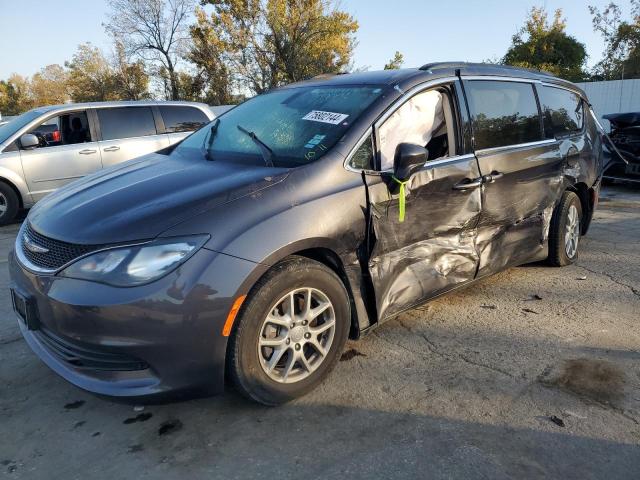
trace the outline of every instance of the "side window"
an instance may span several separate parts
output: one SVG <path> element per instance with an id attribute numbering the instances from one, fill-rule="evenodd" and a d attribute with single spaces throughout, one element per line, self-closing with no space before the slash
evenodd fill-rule
<path id="1" fill-rule="evenodd" d="M 547 86 L 538 87 L 538 92 L 543 113 L 545 136 L 547 138 L 554 138 L 557 136 L 569 135 L 582 130 L 584 119 L 584 109 L 582 99 L 576 94 L 564 89 Z"/>
<path id="2" fill-rule="evenodd" d="M 83 143 L 92 141 L 87 115 L 85 111 L 66 113 L 49 119 L 28 132 L 35 135 L 39 141 L 38 148 L 42 148 L 65 145 Z"/>
<path id="3" fill-rule="evenodd" d="M 165 127 L 167 133 L 185 132 L 194 131 L 200 128 L 209 122 L 208 117 L 198 108 L 186 106 L 160 106 L 159 109 L 164 121 Z"/>
<path id="4" fill-rule="evenodd" d="M 387 170 L 392 169 L 396 147 L 401 143 L 412 143 L 425 147 L 429 152 L 429 160 L 448 156 L 453 152 L 454 144 L 454 127 L 451 112 L 451 106 L 448 94 L 443 90 L 431 90 L 419 93 L 410 99 L 396 110 L 379 129 L 381 160 L 381 170 Z"/>
<path id="5" fill-rule="evenodd" d="M 157 133 L 154 119 L 152 111 L 150 107 L 117 107 L 113 108 L 106 108 L 97 110 L 103 140 L 110 140 L 154 135 Z"/>
<path id="6" fill-rule="evenodd" d="M 357 149 L 349 161 L 349 166 L 354 169 L 359 170 L 371 170 L 373 167 L 373 153 L 372 140 L 370 135 L 365 140 Z"/>
<path id="7" fill-rule="evenodd" d="M 539 112 L 532 84 L 520 82 L 473 80 L 465 83 L 466 90 L 472 117 L 473 132 L 476 150 L 520 144 L 542 140 Z"/>

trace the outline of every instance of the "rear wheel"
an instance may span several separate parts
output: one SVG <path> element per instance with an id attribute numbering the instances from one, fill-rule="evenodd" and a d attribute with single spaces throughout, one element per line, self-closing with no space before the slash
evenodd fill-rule
<path id="1" fill-rule="evenodd" d="M 347 339 L 350 325 L 350 310 L 347 292 L 339 277 L 330 269 L 321 263 L 301 257 L 291 257 L 268 272 L 250 292 L 230 342 L 228 364 L 230 376 L 240 391 L 253 400 L 269 405 L 277 405 L 307 393 L 321 383 L 335 365 Z"/>
<path id="2" fill-rule="evenodd" d="M 19 209 L 19 200 L 14 190 L 8 185 L 6 183 L 0 182 L 0 226 L 10 224 L 15 218 Z"/>
<path id="3" fill-rule="evenodd" d="M 551 222 L 549 237 L 549 263 L 554 266 L 565 266 L 575 262 L 578 257 L 578 250 L 581 233 L 582 209 L 579 197 L 574 192 L 568 191 L 563 194 L 559 204 L 554 211 Z"/>

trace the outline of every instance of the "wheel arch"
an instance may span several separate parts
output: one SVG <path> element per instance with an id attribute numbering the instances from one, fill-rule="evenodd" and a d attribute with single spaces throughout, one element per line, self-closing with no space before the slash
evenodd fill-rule
<path id="1" fill-rule="evenodd" d="M 20 190 L 13 182 L 2 176 L 0 176 L 0 183 L 3 183 L 10 187 L 15 193 L 18 199 L 19 203 L 19 209 L 23 209 L 25 205 L 22 192 Z"/>
<path id="2" fill-rule="evenodd" d="M 581 233 L 583 236 L 587 233 L 593 214 L 595 203 L 596 192 L 593 187 L 589 187 L 583 182 L 578 182 L 566 189 L 575 193 L 576 193 L 581 203 L 582 212 Z"/>
<path id="3" fill-rule="evenodd" d="M 372 322 L 367 308 L 370 298 L 363 297 L 361 268 L 354 254 L 354 264 L 349 267 L 348 260 L 337 252 L 340 252 L 339 243 L 329 238 L 310 238 L 288 244 L 270 255 L 262 261 L 260 265 L 269 267 L 257 275 L 253 275 L 249 282 L 244 285 L 241 293 L 245 294 L 251 291 L 255 284 L 273 267 L 289 257 L 298 256 L 310 259 L 319 262 L 331 269 L 341 280 L 348 294 L 351 310 L 351 324 L 349 338 L 356 339 L 360 337 L 360 332 L 367 328 Z"/>

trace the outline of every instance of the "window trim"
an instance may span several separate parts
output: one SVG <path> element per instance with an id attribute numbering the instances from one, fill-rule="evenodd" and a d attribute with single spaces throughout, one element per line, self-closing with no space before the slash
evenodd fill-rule
<path id="1" fill-rule="evenodd" d="M 189 134 L 194 132 L 204 127 L 213 121 L 209 117 L 204 110 L 194 105 L 181 105 L 170 104 L 166 105 L 156 105 L 158 118 L 158 124 L 161 125 L 163 134 L 182 134 L 186 133 Z M 176 132 L 174 131 L 168 131 L 162 112 L 162 108 L 183 108 L 195 110 L 199 112 L 203 115 L 206 120 L 202 125 L 194 130 L 185 130 Z M 214 120 L 218 117 L 214 116 Z M 157 130 L 160 132 L 160 129 Z"/>
<path id="2" fill-rule="evenodd" d="M 44 148 L 49 148 L 66 147 L 70 145 L 83 145 L 95 143 L 97 142 L 97 135 L 98 133 L 93 124 L 90 112 L 90 108 L 76 108 L 78 109 L 61 110 L 53 111 L 35 120 L 35 122 L 18 132 L 12 143 L 16 143 L 18 151 L 23 152 L 38 151 Z M 84 112 L 86 117 L 91 137 L 91 141 L 75 144 L 69 144 L 57 145 L 49 147 L 41 147 L 34 149 L 24 150 L 19 144 L 19 140 L 22 135 L 27 134 L 34 129 L 53 118 L 65 115 L 69 115 L 80 112 Z"/>
<path id="3" fill-rule="evenodd" d="M 541 86 L 542 88 L 546 87 L 559 89 L 567 91 L 576 95 L 580 99 L 580 103 L 582 107 L 583 117 L 582 125 L 580 130 L 573 131 L 559 136 L 554 133 L 554 140 L 558 141 L 570 138 L 584 134 L 586 130 L 586 120 L 585 105 L 591 107 L 587 100 L 583 97 L 581 93 L 572 89 L 568 88 L 558 85 L 550 83 L 541 82 Z M 542 113 L 542 120 L 544 123 L 544 113 Z M 540 103 L 540 107 L 542 110 L 542 103 Z M 543 129 L 543 134 L 546 135 L 546 134 Z"/>
<path id="4" fill-rule="evenodd" d="M 103 142 L 124 141 L 132 139 L 149 138 L 149 137 L 158 136 L 162 134 L 159 130 L 154 111 L 154 105 L 130 105 L 122 106 L 119 105 L 111 107 L 95 107 L 95 116 L 96 122 L 100 134 L 98 142 Z M 121 137 L 109 139 L 103 139 L 102 122 L 99 116 L 100 110 L 129 109 L 131 108 L 145 108 L 149 109 L 152 116 L 155 132 L 147 135 L 139 135 L 127 137 Z"/>
<path id="5" fill-rule="evenodd" d="M 541 81 L 533 79 L 515 78 L 492 76 L 483 77 L 481 76 L 475 76 L 471 77 L 463 77 L 463 80 L 480 81 L 512 82 L 530 84 L 538 112 L 541 139 L 533 141 L 494 147 L 488 147 L 480 149 L 476 149 L 476 143 L 474 121 L 474 115 L 469 105 L 470 121 L 473 141 L 472 143 L 473 151 L 476 153 L 480 152 L 485 153 L 491 151 L 499 151 L 514 148 L 519 148 L 547 143 L 545 136 L 543 120 L 543 116 L 537 93 L 536 84 L 542 84 Z M 466 85 L 463 84 L 466 93 Z"/>

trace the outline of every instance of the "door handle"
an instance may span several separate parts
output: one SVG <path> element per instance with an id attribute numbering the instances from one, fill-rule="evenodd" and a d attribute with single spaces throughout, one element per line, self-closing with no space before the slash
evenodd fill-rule
<path id="1" fill-rule="evenodd" d="M 109 146 L 111 147 L 104 148 L 103 151 L 106 152 L 112 152 L 117 151 L 121 148 L 118 146 Z"/>
<path id="2" fill-rule="evenodd" d="M 504 175 L 503 173 L 495 171 L 491 172 L 493 173 L 483 176 L 482 178 L 485 183 L 491 183 L 503 177 Z"/>
<path id="3" fill-rule="evenodd" d="M 480 177 L 475 179 L 471 179 L 467 178 L 453 186 L 453 190 L 465 190 L 474 189 L 480 187 L 483 183 L 483 179 L 484 178 Z"/>
<path id="4" fill-rule="evenodd" d="M 79 154 L 84 155 L 88 155 L 96 153 L 96 150 L 94 149 L 84 149 L 79 152 Z"/>

